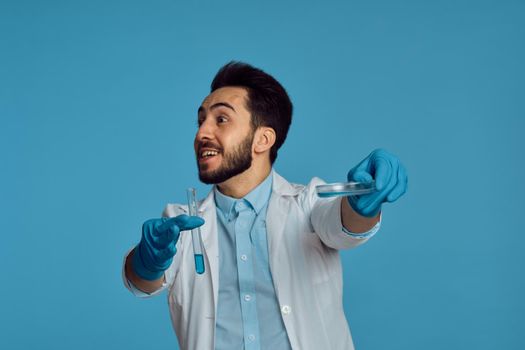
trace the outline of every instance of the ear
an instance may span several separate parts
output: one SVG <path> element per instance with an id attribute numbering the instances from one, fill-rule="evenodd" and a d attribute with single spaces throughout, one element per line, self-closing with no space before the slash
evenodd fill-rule
<path id="1" fill-rule="evenodd" d="M 274 144 L 276 139 L 276 135 L 274 129 L 269 127 L 259 127 L 256 131 L 254 137 L 254 153 L 263 153 L 271 148 Z"/>

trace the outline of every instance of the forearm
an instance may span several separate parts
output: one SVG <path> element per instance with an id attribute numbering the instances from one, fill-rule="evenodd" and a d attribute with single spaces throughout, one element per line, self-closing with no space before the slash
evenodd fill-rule
<path id="1" fill-rule="evenodd" d="M 341 197 L 341 220 L 344 227 L 349 231 L 355 233 L 363 233 L 368 231 L 374 227 L 379 221 L 380 217 L 380 211 L 376 216 L 371 218 L 362 216 L 355 212 L 349 204 L 346 197 Z"/>
<path id="2" fill-rule="evenodd" d="M 164 282 L 164 278 L 163 276 L 157 280 L 151 281 L 140 278 L 134 271 L 132 267 L 133 262 L 132 261 L 133 256 L 135 252 L 135 248 L 133 251 L 132 250 L 126 259 L 125 269 L 126 276 L 131 283 L 137 288 L 146 293 L 151 293 L 159 290 Z"/>

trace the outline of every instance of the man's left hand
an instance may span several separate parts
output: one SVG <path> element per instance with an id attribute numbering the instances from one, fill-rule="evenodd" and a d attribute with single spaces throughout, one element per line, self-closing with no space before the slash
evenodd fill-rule
<path id="1" fill-rule="evenodd" d="M 374 217 L 378 215 L 381 210 L 382 203 L 387 202 L 394 202 L 406 192 L 408 180 L 406 170 L 397 157 L 382 149 L 376 149 L 367 157 L 348 172 L 348 181 L 367 182 L 375 181 L 377 191 L 369 194 L 347 197 L 350 205 L 358 214 L 367 217 Z"/>

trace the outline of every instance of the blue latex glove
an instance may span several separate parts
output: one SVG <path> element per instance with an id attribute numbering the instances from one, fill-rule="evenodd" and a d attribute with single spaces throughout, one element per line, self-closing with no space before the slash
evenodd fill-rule
<path id="1" fill-rule="evenodd" d="M 143 279 L 152 281 L 159 279 L 170 265 L 176 252 L 176 245 L 181 231 L 188 230 L 198 227 L 204 224 L 204 220 L 196 216 L 181 215 L 171 218 L 149 219 L 142 225 L 142 237 L 140 242 L 135 249 L 132 261 L 132 266 L 135 273 Z"/>
<path id="2" fill-rule="evenodd" d="M 381 210 L 382 203 L 387 202 L 394 202 L 406 192 L 408 179 L 405 169 L 397 157 L 382 149 L 376 149 L 370 155 L 348 172 L 348 181 L 369 182 L 375 179 L 377 191 L 373 193 L 356 196 L 347 196 L 348 200 L 351 207 L 359 214 L 366 217 L 375 217 Z"/>

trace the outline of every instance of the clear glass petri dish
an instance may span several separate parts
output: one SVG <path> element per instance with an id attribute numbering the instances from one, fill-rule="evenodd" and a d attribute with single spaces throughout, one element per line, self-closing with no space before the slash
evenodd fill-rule
<path id="1" fill-rule="evenodd" d="M 365 183 L 363 182 L 357 182 L 335 183 L 320 185 L 316 186 L 317 195 L 323 198 L 345 196 L 360 195 L 372 193 L 376 191 L 375 181 Z"/>

